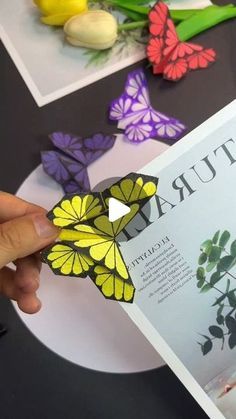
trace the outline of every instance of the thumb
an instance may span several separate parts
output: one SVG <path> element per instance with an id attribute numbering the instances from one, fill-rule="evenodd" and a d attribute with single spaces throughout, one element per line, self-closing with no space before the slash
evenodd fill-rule
<path id="1" fill-rule="evenodd" d="M 59 229 L 52 224 L 43 213 L 35 213 L 22 217 L 16 218 L 0 225 L 0 268 L 1 268 L 10 262 L 37 252 L 54 241 L 59 236 Z"/>

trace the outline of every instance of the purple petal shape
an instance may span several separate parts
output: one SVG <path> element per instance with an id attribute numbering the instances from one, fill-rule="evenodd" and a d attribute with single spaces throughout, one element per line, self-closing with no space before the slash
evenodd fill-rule
<path id="1" fill-rule="evenodd" d="M 86 192 L 90 191 L 90 183 L 87 168 L 90 164 L 99 158 L 110 149 L 113 147 L 116 137 L 99 133 L 94 135 L 89 138 L 83 139 L 80 137 L 60 132 L 55 132 L 50 137 L 52 142 L 59 151 L 46 151 L 41 153 L 42 162 L 45 172 L 52 177 L 63 186 L 65 191 L 73 193 L 78 191 L 82 192 Z"/>
<path id="2" fill-rule="evenodd" d="M 73 162 L 67 166 L 67 168 L 75 182 L 76 182 L 81 191 L 87 192 L 90 191 L 90 184 L 88 176 L 87 167 L 85 166 L 79 166 L 77 162 Z"/>
<path id="3" fill-rule="evenodd" d="M 45 172 L 60 184 L 62 184 L 62 185 L 66 182 L 71 178 L 71 176 L 68 170 L 67 170 L 65 162 L 60 153 L 55 151 L 42 151 L 41 154 L 42 164 Z"/>
<path id="4" fill-rule="evenodd" d="M 90 138 L 86 138 L 84 141 L 84 143 L 85 147 L 91 150 L 106 150 L 104 151 L 111 149 L 114 145 L 115 140 L 115 136 L 113 135 L 105 135 L 101 133 L 99 133 L 94 135 Z"/>
<path id="5" fill-rule="evenodd" d="M 50 138 L 54 146 L 65 153 L 67 155 L 74 158 L 79 162 L 83 164 L 86 164 L 86 158 L 84 152 L 84 147 L 83 140 L 81 137 L 73 136 L 73 135 L 60 132 L 56 132 L 52 134 L 51 133 Z"/>
<path id="6" fill-rule="evenodd" d="M 74 180 L 70 180 L 70 181 L 64 184 L 63 187 L 65 193 L 68 194 L 78 194 L 82 192 L 83 192 L 76 182 Z"/>
<path id="7" fill-rule="evenodd" d="M 147 80 L 143 71 L 139 69 L 132 72 L 128 75 L 123 94 L 111 103 L 109 114 L 109 119 L 118 121 L 118 128 L 124 130 L 127 139 L 132 142 L 141 142 L 149 138 L 176 139 L 180 138 L 187 128 L 178 120 L 172 117 L 169 117 L 153 109 L 150 102 Z"/>
<path id="8" fill-rule="evenodd" d="M 87 150 L 85 154 L 86 156 L 87 163 L 90 164 L 99 158 L 114 146 L 115 140 L 116 138 L 113 134 L 112 136 L 101 134 L 103 133 L 98 133 L 89 138 L 84 139 L 84 145 L 86 146 Z"/>

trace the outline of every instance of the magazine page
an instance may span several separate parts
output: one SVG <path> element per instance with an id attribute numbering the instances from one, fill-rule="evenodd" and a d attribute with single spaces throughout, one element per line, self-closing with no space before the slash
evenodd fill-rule
<path id="1" fill-rule="evenodd" d="M 235 197 L 236 173 L 236 102 L 233 102 L 166 152 L 140 171 L 159 178 L 158 194 L 148 216 L 143 216 L 143 222 L 148 221 L 150 225 L 137 237 L 130 241 L 123 242 L 121 248 L 131 276 L 136 288 L 136 293 L 133 306 L 123 304 L 124 308 L 148 339 L 160 353 L 211 418 L 236 419 L 236 283 L 236 201 Z"/>

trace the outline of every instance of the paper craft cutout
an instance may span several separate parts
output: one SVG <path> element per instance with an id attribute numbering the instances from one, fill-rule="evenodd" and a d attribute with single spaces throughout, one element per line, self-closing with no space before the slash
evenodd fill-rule
<path id="1" fill-rule="evenodd" d="M 124 93 L 117 99 L 113 101 L 110 107 L 110 119 L 113 120 L 118 121 L 118 128 L 124 130 L 127 139 L 132 142 L 141 142 L 150 138 L 155 139 L 161 138 L 164 139 L 176 139 L 180 138 L 186 129 L 186 128 L 181 122 L 174 118 L 165 115 L 153 109 L 150 102 L 147 80 L 142 69 L 133 71 L 129 74 L 125 86 Z"/>
<path id="2" fill-rule="evenodd" d="M 176 31 L 175 25 L 170 16 L 169 10 L 167 5 L 161 2 L 159 2 L 154 5 L 149 14 L 149 25 L 150 37 L 147 49 L 147 55 L 149 60 L 153 66 L 153 74 L 162 74 L 165 79 L 173 81 L 178 81 L 188 72 L 192 70 L 203 69 L 207 68 L 211 64 L 215 62 L 216 58 L 216 52 L 211 48 L 207 49 L 197 44 L 185 42 L 181 42 Z"/>
<path id="3" fill-rule="evenodd" d="M 115 140 L 115 136 L 104 135 L 100 133 L 94 135 L 90 138 L 83 139 L 83 138 L 60 132 L 55 132 L 50 137 L 50 138 L 57 151 L 45 151 L 41 152 L 41 156 L 43 167 L 46 173 L 63 186 L 65 193 L 72 193 L 89 192 L 91 188 L 87 170 L 88 166 L 104 154 L 113 147 Z"/>
<path id="4" fill-rule="evenodd" d="M 42 254 L 43 259 L 50 267 L 55 274 L 86 278 L 88 275 L 106 298 L 130 303 L 133 301 L 135 289 L 121 253 L 119 243 L 119 235 L 141 210 L 146 203 L 156 194 L 158 179 L 151 176 L 131 173 L 101 193 L 86 194 L 65 196 L 48 214 L 48 218 L 57 226 L 62 229 L 59 237 L 59 241 L 45 249 Z M 130 208 L 130 213 L 111 223 L 108 217 L 110 197 L 116 199 Z"/>

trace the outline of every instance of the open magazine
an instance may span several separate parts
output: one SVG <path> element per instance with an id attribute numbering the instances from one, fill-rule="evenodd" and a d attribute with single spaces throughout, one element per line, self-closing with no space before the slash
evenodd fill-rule
<path id="1" fill-rule="evenodd" d="M 130 241 L 121 243 L 121 249 L 136 288 L 134 305 L 122 304 L 123 308 L 180 379 L 206 412 L 213 419 L 236 419 L 236 213 L 236 100 L 200 126 L 171 148 L 139 171 L 159 178 L 158 194 L 148 216 L 143 213 L 143 219 L 138 221 L 139 229 L 142 223 L 148 222 L 149 226 L 137 237 Z"/>

